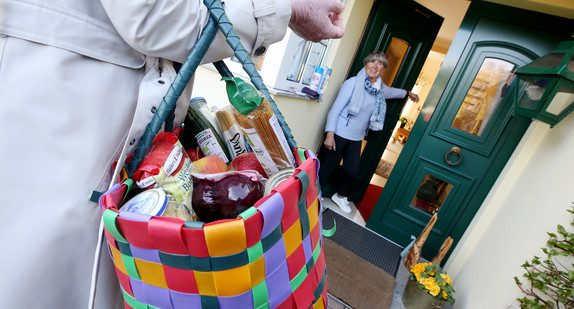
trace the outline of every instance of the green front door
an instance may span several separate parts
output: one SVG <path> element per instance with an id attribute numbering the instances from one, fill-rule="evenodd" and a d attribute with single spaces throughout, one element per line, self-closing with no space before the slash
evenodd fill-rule
<path id="1" fill-rule="evenodd" d="M 524 65 L 550 51 L 562 40 L 566 39 L 564 28 L 556 29 L 562 20 L 542 15 L 475 0 L 471 5 L 463 23 L 446 57 L 431 92 L 369 220 L 366 226 L 403 246 L 410 244 L 411 235 L 417 237 L 435 212 L 439 217 L 423 248 L 423 258 L 433 259 L 444 240 L 449 236 L 453 237 L 455 246 L 485 198 L 530 123 L 529 119 L 512 115 L 513 94 L 512 74 L 517 67 Z"/>

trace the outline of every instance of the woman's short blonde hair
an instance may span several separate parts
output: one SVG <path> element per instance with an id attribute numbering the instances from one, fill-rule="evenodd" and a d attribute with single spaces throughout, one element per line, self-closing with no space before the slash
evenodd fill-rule
<path id="1" fill-rule="evenodd" d="M 387 61 L 386 57 L 383 52 L 376 51 L 372 51 L 368 56 L 363 59 L 364 64 L 365 66 L 368 62 L 379 61 L 383 64 L 384 68 L 387 68 Z"/>

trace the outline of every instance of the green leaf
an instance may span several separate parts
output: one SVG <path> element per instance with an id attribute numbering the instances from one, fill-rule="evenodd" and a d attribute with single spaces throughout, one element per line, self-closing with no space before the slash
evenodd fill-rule
<path id="1" fill-rule="evenodd" d="M 521 266 L 527 271 L 523 275 L 528 281 L 525 285 L 516 277 L 514 277 L 515 283 L 529 296 L 518 299 L 521 308 L 554 308 L 560 304 L 564 304 L 566 308 L 574 308 L 574 268 L 574 264 L 571 264 L 572 268 L 568 268 L 562 261 L 568 261 L 568 257 L 574 257 L 574 234 L 569 232 L 562 226 L 557 226 L 558 233 L 546 233 L 550 236 L 546 244 L 546 248 L 541 248 L 547 257 L 543 259 L 536 256 Z M 574 207 L 568 211 L 574 214 Z M 561 258 L 554 259 L 559 256 L 566 257 L 565 260 Z M 547 300 L 549 303 L 544 303 L 541 299 Z M 574 219 L 571 225 L 574 226 Z"/>

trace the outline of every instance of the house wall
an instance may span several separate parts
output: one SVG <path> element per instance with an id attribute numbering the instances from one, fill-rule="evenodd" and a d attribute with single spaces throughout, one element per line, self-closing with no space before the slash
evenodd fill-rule
<path id="1" fill-rule="evenodd" d="M 574 165 L 571 160 L 574 149 L 574 115 L 570 115 L 551 129 L 544 123 L 536 120 L 532 123 L 457 247 L 454 250 L 444 268 L 453 279 L 456 299 L 455 308 L 520 308 L 515 300 L 524 296 L 513 281 L 515 276 L 521 278 L 524 271 L 520 266 L 535 255 L 544 256 L 540 248 L 544 247 L 548 238 L 547 232 L 555 232 L 558 224 L 568 228 L 573 218 L 567 211 L 574 201 Z"/>
<path id="2" fill-rule="evenodd" d="M 523 296 L 512 278 L 522 276 L 524 270 L 519 266 L 535 255 L 540 255 L 548 237 L 546 232 L 555 232 L 557 224 L 568 226 L 573 217 L 566 211 L 574 202 L 572 153 L 574 153 L 574 134 L 569 134 L 574 128 L 574 116 L 570 115 L 553 129 L 541 122 L 535 120 L 531 125 L 458 245 L 453 251 L 444 268 L 453 279 L 456 292 L 455 308 L 519 308 L 515 299 Z M 332 41 L 324 64 L 334 69 L 321 102 L 276 95 L 275 100 L 293 133 L 298 145 L 315 150 L 319 146 L 328 112 L 337 95 L 339 87 L 345 79 L 362 34 L 373 0 L 347 0 L 344 16 L 346 32 L 342 39 Z M 228 104 L 225 87 L 218 73 L 207 67 L 199 67 L 195 77 L 193 96 L 204 96 L 209 104 L 222 107 Z M 284 54 L 280 51 L 283 42 L 271 46 L 265 60 L 267 65 Z M 274 82 L 274 76 L 262 75 L 267 84 Z"/>
<path id="3" fill-rule="evenodd" d="M 309 149 L 316 150 L 320 144 L 328 112 L 336 97 L 340 86 L 344 81 L 358 45 L 374 0 L 347 0 L 343 18 L 345 25 L 345 35 L 342 39 L 332 40 L 324 64 L 333 70 L 329 82 L 320 102 L 309 100 L 278 95 L 273 96 L 275 101 L 291 130 L 294 138 L 298 145 Z M 225 83 L 220 80 L 220 75 L 209 67 L 203 66 L 198 68 L 194 82 L 193 96 L 203 96 L 209 104 L 219 107 L 227 105 L 229 101 L 225 92 Z M 278 62 L 271 60 L 278 54 L 284 54 L 280 51 L 283 41 L 270 47 L 263 66 Z M 265 83 L 273 82 L 271 77 L 263 76 Z"/>

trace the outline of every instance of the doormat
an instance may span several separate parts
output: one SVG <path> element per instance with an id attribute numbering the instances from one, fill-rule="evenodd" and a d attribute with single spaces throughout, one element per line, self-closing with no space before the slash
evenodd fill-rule
<path id="1" fill-rule="evenodd" d="M 395 282 L 395 277 L 327 238 L 324 238 L 324 242 L 327 272 L 328 292 L 351 307 L 355 309 L 389 308 L 392 301 Z"/>
<path id="2" fill-rule="evenodd" d="M 370 183 L 361 201 L 359 202 L 354 202 L 365 221 L 368 221 L 373 210 L 381 194 L 383 187 L 377 186 Z"/>
<path id="3" fill-rule="evenodd" d="M 388 179 L 393 168 L 394 168 L 394 164 L 385 160 L 383 160 L 381 159 L 379 163 L 375 172 L 376 174 L 380 176 Z"/>
<path id="4" fill-rule="evenodd" d="M 336 221 L 336 232 L 329 239 L 348 250 L 385 271 L 395 277 L 401 260 L 400 254 L 403 249 L 402 247 L 380 235 L 348 218 L 341 215 L 332 210 L 328 209 L 323 214 L 323 227 L 326 229 L 331 229 Z"/>

